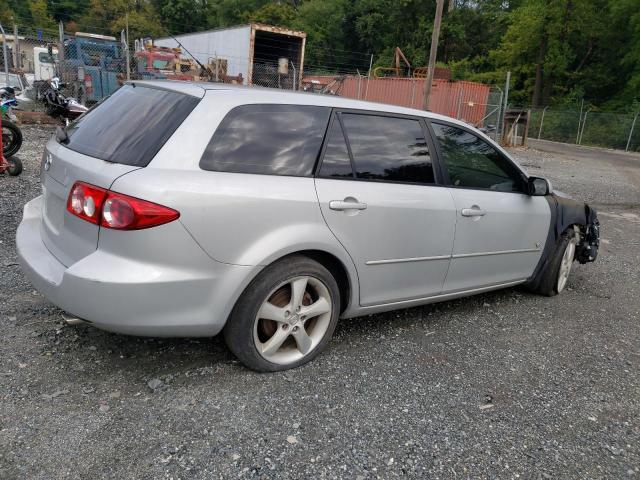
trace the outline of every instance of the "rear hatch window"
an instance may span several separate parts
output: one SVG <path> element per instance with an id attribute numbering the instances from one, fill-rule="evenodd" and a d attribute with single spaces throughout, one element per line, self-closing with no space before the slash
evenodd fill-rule
<path id="1" fill-rule="evenodd" d="M 83 154 L 110 162 L 145 168 L 159 150 L 196 106 L 200 99 L 186 94 L 138 85 L 125 85 L 70 125 L 67 130 L 69 140 L 64 144 L 67 148 Z"/>

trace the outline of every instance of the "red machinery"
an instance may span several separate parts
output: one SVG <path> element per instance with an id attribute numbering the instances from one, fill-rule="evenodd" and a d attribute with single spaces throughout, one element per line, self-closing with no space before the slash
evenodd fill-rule
<path id="1" fill-rule="evenodd" d="M 2 139 L 2 135 L 0 134 L 0 174 L 7 172 L 10 176 L 15 176 L 19 175 L 22 171 L 22 165 L 21 161 L 17 157 L 13 157 L 9 160 L 4 157 Z M 2 123 L 0 117 L 0 133 L 2 128 Z"/>

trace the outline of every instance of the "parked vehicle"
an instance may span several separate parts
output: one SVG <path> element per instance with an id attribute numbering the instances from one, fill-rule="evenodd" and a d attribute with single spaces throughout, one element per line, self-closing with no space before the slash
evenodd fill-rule
<path id="1" fill-rule="evenodd" d="M 64 40 L 64 61 L 60 63 L 57 76 L 66 84 L 73 97 L 83 104 L 87 102 L 97 102 L 114 92 L 120 87 L 121 83 L 119 77 L 124 73 L 124 62 L 121 45 L 115 37 L 81 32 L 77 32 L 74 36 Z"/>
<path id="2" fill-rule="evenodd" d="M 33 54 L 34 81 L 49 81 L 53 78 L 58 75 L 57 73 L 58 52 L 57 48 L 34 47 Z"/>
<path id="3" fill-rule="evenodd" d="M 42 99 L 45 106 L 46 113 L 51 117 L 59 119 L 62 123 L 66 125 L 88 111 L 87 107 L 79 103 L 75 98 L 65 96 L 62 92 L 63 85 L 56 76 L 51 81 L 47 83 L 47 87 L 42 94 Z"/>
<path id="4" fill-rule="evenodd" d="M 15 90 L 11 87 L 2 87 L 0 90 L 0 110 L 2 117 L 2 136 L 3 154 L 6 158 L 14 156 L 18 152 L 21 147 L 23 140 L 22 132 L 15 122 L 17 119 L 11 110 L 18 105 L 15 94 Z"/>
<path id="5" fill-rule="evenodd" d="M 26 204 L 16 239 L 23 270 L 42 294 L 70 314 L 102 329 L 129 334 L 160 336 L 212 336 L 222 331 L 229 347 L 246 366 L 261 371 L 283 370 L 309 362 L 326 346 L 339 319 L 436 302 L 522 284 L 544 295 L 555 295 L 565 289 L 573 261 L 592 262 L 597 257 L 599 226 L 594 209 L 554 193 L 547 179 L 528 175 L 504 150 L 479 131 L 459 121 L 423 111 L 321 95 L 166 81 L 129 83 L 46 144 L 42 176 L 44 194 Z"/>

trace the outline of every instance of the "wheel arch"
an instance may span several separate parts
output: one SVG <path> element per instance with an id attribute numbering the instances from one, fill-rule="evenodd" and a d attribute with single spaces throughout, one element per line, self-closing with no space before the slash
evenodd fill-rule
<path id="1" fill-rule="evenodd" d="M 556 247 L 557 241 L 566 230 L 571 229 L 581 232 L 588 228 L 591 222 L 597 221 L 596 210 L 584 203 L 576 201 L 563 195 L 556 194 L 546 195 L 551 211 L 549 228 L 546 242 L 540 259 L 533 274 L 527 283 L 528 287 L 534 290 L 539 286 L 544 272 Z M 597 256 L 597 241 L 596 243 L 596 254 Z"/>
<path id="2" fill-rule="evenodd" d="M 337 282 L 340 293 L 340 313 L 344 312 L 350 304 L 353 294 L 353 286 L 349 276 L 349 272 L 341 260 L 331 253 L 321 250 L 310 249 L 308 250 L 301 250 L 288 255 L 287 256 L 296 255 L 300 255 L 308 257 L 324 266 L 330 272 Z"/>

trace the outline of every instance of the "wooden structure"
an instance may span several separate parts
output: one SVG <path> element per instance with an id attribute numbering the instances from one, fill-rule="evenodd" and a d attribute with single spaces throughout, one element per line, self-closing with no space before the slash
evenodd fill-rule
<path id="1" fill-rule="evenodd" d="M 503 120 L 502 133 L 503 131 L 501 145 L 507 147 L 518 146 L 518 138 L 520 138 L 519 146 L 526 146 L 527 143 L 531 110 L 511 109 L 507 109 Z"/>

